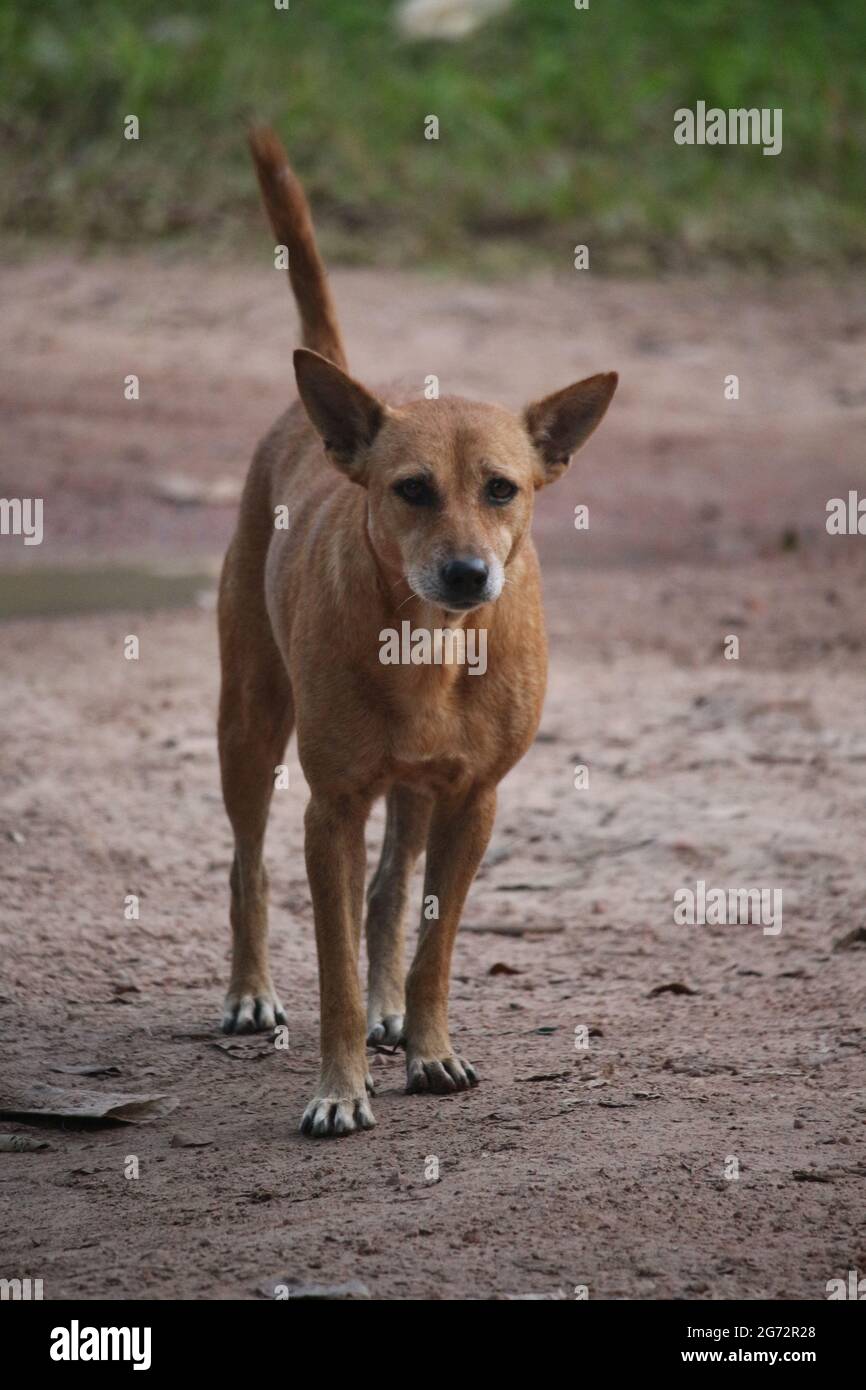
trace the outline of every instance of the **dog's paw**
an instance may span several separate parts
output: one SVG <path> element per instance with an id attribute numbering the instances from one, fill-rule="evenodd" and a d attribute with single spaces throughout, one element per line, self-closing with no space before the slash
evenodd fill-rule
<path id="1" fill-rule="evenodd" d="M 223 1032 L 239 1034 L 271 1031 L 278 1025 L 286 1025 L 287 1016 L 277 996 L 270 989 L 253 993 L 230 993 L 226 998 L 221 1028 Z"/>
<path id="2" fill-rule="evenodd" d="M 382 1014 L 371 1016 L 368 1022 L 367 1044 L 373 1046 L 396 1046 L 404 1040 L 404 1014 Z"/>
<path id="3" fill-rule="evenodd" d="M 407 1081 L 406 1092 L 411 1095 L 428 1093 L 443 1094 L 466 1090 L 478 1084 L 477 1074 L 470 1063 L 452 1054 L 438 1058 L 432 1058 L 419 1056 L 409 1057 L 407 1064 Z"/>
<path id="4" fill-rule="evenodd" d="M 300 1128 L 302 1134 L 317 1138 L 341 1137 L 357 1130 L 369 1130 L 376 1124 L 366 1094 L 362 1096 L 333 1096 L 315 1097 L 305 1109 Z M 372 1091 L 372 1084 L 368 1078 L 367 1089 Z"/>

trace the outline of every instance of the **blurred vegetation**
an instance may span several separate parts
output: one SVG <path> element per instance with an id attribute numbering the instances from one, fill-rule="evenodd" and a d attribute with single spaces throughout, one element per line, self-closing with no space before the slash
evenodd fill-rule
<path id="1" fill-rule="evenodd" d="M 253 117 L 276 125 L 310 191 L 327 248 L 344 260 L 507 268 L 548 258 L 569 264 L 574 243 L 588 242 L 595 270 L 698 266 L 716 258 L 769 266 L 842 266 L 866 255 L 866 5 L 852 0 L 596 0 L 583 12 L 569 0 L 520 0 L 462 41 L 406 41 L 396 30 L 392 0 L 292 0 L 286 12 L 267 0 L 0 0 L 0 147 L 5 175 L 0 186 L 0 227 L 20 237 L 47 234 L 78 243 L 131 243 L 194 235 L 200 247 L 231 246 L 263 226 L 242 128 Z M 710 105 L 784 108 L 784 149 L 777 158 L 764 157 L 759 147 L 676 147 L 672 112 L 701 100 Z M 123 118 L 133 112 L 141 121 L 139 142 L 123 140 Z M 424 140 L 424 118 L 433 113 L 441 120 L 439 141 Z"/>

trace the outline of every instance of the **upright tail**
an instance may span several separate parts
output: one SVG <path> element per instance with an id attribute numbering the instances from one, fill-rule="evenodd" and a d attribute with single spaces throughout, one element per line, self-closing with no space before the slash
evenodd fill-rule
<path id="1" fill-rule="evenodd" d="M 300 182 L 289 165 L 287 155 L 274 131 L 260 125 L 250 131 L 248 139 L 269 220 L 278 243 L 288 248 L 288 270 L 291 287 L 297 303 L 302 325 L 302 343 L 345 370 L 347 365 L 335 309 L 328 285 L 325 269 L 317 248 L 309 207 Z"/>

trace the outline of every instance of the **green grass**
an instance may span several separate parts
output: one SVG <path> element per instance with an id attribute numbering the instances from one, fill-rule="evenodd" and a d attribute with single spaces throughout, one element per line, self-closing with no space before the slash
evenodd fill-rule
<path id="1" fill-rule="evenodd" d="M 569 266 L 574 243 L 587 242 L 595 269 L 700 265 L 717 258 L 774 267 L 842 265 L 866 257 L 866 8 L 849 0 L 597 0 L 578 13 L 570 0 L 521 0 L 461 43 L 404 41 L 395 31 L 390 0 L 293 0 L 287 13 L 266 0 L 0 0 L 0 155 L 0 227 L 17 236 L 61 235 L 72 243 L 131 243 L 193 234 L 202 247 L 235 244 L 263 228 L 242 130 L 252 116 L 275 123 L 311 193 L 326 245 L 343 260 L 504 266 L 549 260 Z M 755 147 L 676 147 L 672 112 L 700 99 L 711 105 L 784 108 L 784 149 L 775 159 Z M 122 139 L 123 117 L 133 112 L 142 122 L 139 142 Z M 440 140 L 423 139 L 424 116 L 440 119 Z"/>

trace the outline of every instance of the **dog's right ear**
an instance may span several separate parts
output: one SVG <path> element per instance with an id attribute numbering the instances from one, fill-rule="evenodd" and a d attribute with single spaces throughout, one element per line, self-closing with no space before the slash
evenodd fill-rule
<path id="1" fill-rule="evenodd" d="M 312 423 L 320 435 L 330 458 L 352 481 L 365 485 L 365 452 L 378 433 L 386 414 L 386 407 L 362 386 L 327 359 L 312 350 L 300 348 L 294 352 L 294 366 L 300 398 Z"/>
<path id="2" fill-rule="evenodd" d="M 542 486 L 557 479 L 567 469 L 571 456 L 593 432 L 603 417 L 618 385 L 618 373 L 610 372 L 595 375 L 575 383 L 530 405 L 524 413 L 525 425 L 540 457 L 542 468 L 537 486 Z"/>

